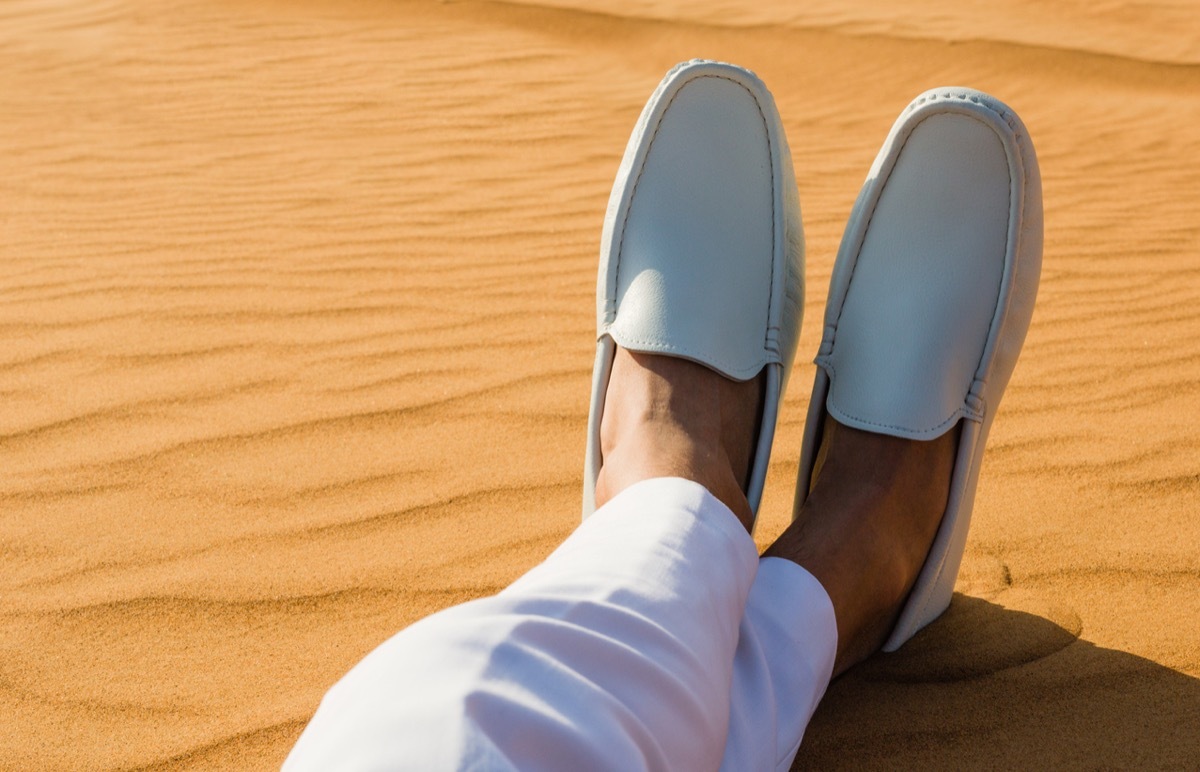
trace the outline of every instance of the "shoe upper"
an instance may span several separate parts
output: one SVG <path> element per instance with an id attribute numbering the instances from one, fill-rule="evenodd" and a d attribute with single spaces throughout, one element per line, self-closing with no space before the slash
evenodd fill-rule
<path id="1" fill-rule="evenodd" d="M 826 407 L 840 422 L 870 431 L 915 439 L 933 439 L 963 418 L 981 422 L 1000 400 L 1029 326 L 1040 270 L 1042 228 L 1040 188 L 1036 159 L 1019 120 L 995 99 L 968 89 L 937 89 L 920 96 L 902 115 L 869 174 L 838 255 L 817 363 L 829 374 L 830 386 Z"/>
<path id="2" fill-rule="evenodd" d="M 633 351 L 668 354 L 695 360 L 735 380 L 748 380 L 769 364 L 791 364 L 802 310 L 803 237 L 790 156 L 770 94 L 754 74 L 732 65 L 695 60 L 671 71 L 645 109 L 628 147 L 610 201 L 602 245 L 597 300 L 598 336 L 611 335 L 618 345 Z"/>
<path id="3" fill-rule="evenodd" d="M 794 355 L 803 311 L 804 248 L 798 194 L 784 131 L 770 93 L 753 72 L 728 64 L 694 59 L 676 66 L 666 75 L 642 112 L 625 151 L 610 198 L 602 236 L 597 291 L 597 357 L 594 371 L 585 475 L 584 517 L 594 509 L 594 484 L 600 469 L 599 424 L 616 345 L 632 351 L 676 356 L 696 361 L 734 380 L 748 380 L 767 369 L 763 412 L 747 493 L 751 509 L 756 512 L 762 494 L 779 405 Z"/>

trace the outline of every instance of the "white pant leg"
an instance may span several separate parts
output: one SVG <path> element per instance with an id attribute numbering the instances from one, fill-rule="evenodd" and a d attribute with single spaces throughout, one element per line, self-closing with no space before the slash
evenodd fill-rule
<path id="1" fill-rule="evenodd" d="M 739 772 L 743 770 L 768 770 L 786 772 L 791 766 L 808 723 L 830 681 L 836 652 L 837 632 L 833 606 L 824 588 L 807 570 L 788 560 L 771 557 L 762 559 L 744 613 L 734 665 L 729 733 L 721 768 L 724 772 Z"/>
<path id="2" fill-rule="evenodd" d="M 728 509 L 698 484 L 680 479 L 657 479 L 633 485 L 595 513 L 545 561 L 500 594 L 445 610 L 409 627 L 376 649 L 331 689 L 283 767 L 287 770 L 479 769 L 560 770 L 716 769 L 725 750 L 733 666 L 746 600 L 759 565 L 755 545 Z"/>
<path id="3" fill-rule="evenodd" d="M 499 595 L 448 609 L 411 626 L 376 649 L 330 690 L 285 764 L 285 769 L 572 769 L 715 769 L 720 761 L 729 770 L 766 770 L 790 764 L 805 726 L 829 679 L 836 633 L 828 598 L 812 576 L 798 566 L 775 558 L 757 562 L 754 545 L 727 508 L 696 483 L 664 478 L 634 485 L 592 516 L 550 557 Z"/>

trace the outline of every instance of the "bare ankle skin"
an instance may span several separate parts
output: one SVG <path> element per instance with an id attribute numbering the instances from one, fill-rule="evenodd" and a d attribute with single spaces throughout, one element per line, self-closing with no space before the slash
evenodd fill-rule
<path id="1" fill-rule="evenodd" d="M 679 477 L 699 482 L 729 508 L 748 531 L 754 519 L 744 492 L 749 473 L 762 403 L 763 374 L 744 382 L 732 381 L 697 363 L 673 357 L 634 353 L 619 348 L 614 359 L 600 431 L 602 462 L 596 485 L 596 502 L 598 507 L 635 482 L 660 477 Z"/>
<path id="2" fill-rule="evenodd" d="M 819 580 L 833 602 L 838 630 L 838 647 L 834 670 L 835 676 L 877 651 L 887 638 L 925 560 L 946 507 L 959 432 L 958 426 L 932 441 L 907 440 L 853 429 L 827 417 L 812 489 L 798 517 L 764 555 L 789 559 L 805 568 Z"/>

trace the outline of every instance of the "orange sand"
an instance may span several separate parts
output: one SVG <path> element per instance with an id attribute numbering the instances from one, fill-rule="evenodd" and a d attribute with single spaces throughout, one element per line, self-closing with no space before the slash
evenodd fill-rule
<path id="1" fill-rule="evenodd" d="M 576 524 L 592 350 L 595 254 L 609 184 L 641 103 L 671 63 L 701 55 L 753 67 L 775 91 L 792 144 L 808 234 L 810 292 L 798 366 L 787 397 L 758 538 L 764 545 L 785 526 L 832 256 L 857 187 L 896 113 L 923 88 L 958 83 L 992 91 L 1022 113 L 1044 167 L 1046 262 L 1034 325 L 991 440 L 963 574 L 953 610 L 897 655 L 875 660 L 834 685 L 809 731 L 798 768 L 1200 766 L 1200 85 L 1200 20 L 1194 0 L 1099 4 L 1074 0 L 847 2 L 552 0 L 552 4 L 402 0 L 163 0 L 7 0 L 0 8 L 0 395 L 0 769 L 265 769 L 277 767 L 326 689 L 354 662 L 396 630 L 438 608 L 499 589 L 549 552 Z"/>

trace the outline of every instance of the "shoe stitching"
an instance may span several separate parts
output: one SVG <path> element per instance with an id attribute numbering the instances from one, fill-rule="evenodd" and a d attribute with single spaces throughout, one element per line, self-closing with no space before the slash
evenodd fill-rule
<path id="1" fill-rule="evenodd" d="M 931 586 L 936 587 L 942 580 L 949 555 L 949 551 L 945 549 L 942 553 L 938 562 L 937 570 L 933 578 Z M 990 105 L 984 104 L 983 106 L 991 112 L 1002 118 L 1014 132 L 1015 138 L 1020 141 L 1021 135 L 1017 132 L 1017 128 L 1011 117 L 996 109 Z M 933 598 L 933 594 L 927 592 L 921 605 L 914 618 L 918 620 L 924 617 Z M 972 448 L 969 463 L 971 467 L 974 467 L 983 448 L 978 446 Z M 1023 169 L 1025 159 L 1021 153 L 1021 149 L 1019 141 L 1016 144 L 1016 152 Z M 986 441 L 986 423 L 980 430 L 982 435 L 980 439 Z M 977 104 L 981 104 L 977 97 L 973 97 L 971 101 Z M 1000 290 L 998 288 L 997 295 L 996 305 L 999 305 L 999 294 Z M 1004 316 L 1002 313 L 1000 323 L 1002 325 L 1004 321 Z M 972 387 L 971 395 L 973 395 L 975 385 L 973 382 Z M 1019 240 L 1020 233 L 1019 228 L 1016 235 Z M 1009 245 L 1006 238 L 1006 254 Z M 1011 173 L 1009 179 L 1010 187 L 1012 183 Z M 1016 266 L 1014 263 L 1014 279 L 1015 275 Z M 979 401 L 983 402 L 982 397 L 978 397 Z M 974 503 L 973 498 L 971 504 L 972 510 Z M 960 514 L 961 512 L 961 498 L 960 496 Z M 992 332 L 989 328 L 989 337 Z M 1019 216 L 1023 212 L 1018 212 Z"/>
<path id="2" fill-rule="evenodd" d="M 1003 119 L 1008 126 L 1014 131 L 1015 139 L 1020 140 L 1022 136 L 1017 130 L 1017 128 L 1011 116 L 995 108 L 991 105 L 981 101 L 977 96 L 971 96 L 969 99 L 972 103 L 981 105 L 990 112 Z M 937 570 L 933 578 L 931 586 L 936 586 L 941 581 L 944 574 L 947 561 L 949 554 L 948 550 L 942 552 L 937 566 Z M 925 614 L 933 597 L 932 593 L 926 593 L 924 600 L 913 618 L 920 620 Z M 980 447 L 973 447 L 971 451 L 971 456 L 968 462 L 970 467 L 974 466 L 980 451 Z M 957 95 L 951 94 L 944 94 L 943 97 L 948 96 L 952 98 L 956 97 L 961 101 L 967 100 L 967 94 L 961 94 Z M 1019 161 L 1024 165 L 1024 159 L 1021 153 L 1019 140 L 1016 144 L 1016 151 Z M 917 105 L 923 104 L 926 100 L 923 96 L 916 104 L 910 105 L 906 112 L 910 112 L 915 109 Z M 975 388 L 975 383 L 985 383 L 975 378 L 968 396 L 974 396 Z M 998 307 L 1000 299 L 1000 287 L 997 291 L 997 297 L 993 307 Z M 1006 235 L 1006 256 L 1008 252 L 1009 243 Z M 979 422 L 984 423 L 984 417 L 980 415 Z M 982 397 L 976 397 L 977 401 L 983 402 Z M 893 630 L 891 635 L 894 636 L 899 630 Z M 1003 324 L 1004 318 L 1001 314 L 1000 324 Z M 1010 189 L 1012 182 L 1011 173 L 1009 179 Z M 989 326 L 989 333 L 988 337 L 990 338 L 992 330 Z M 911 629 L 913 622 L 909 622 L 908 628 Z M 986 438 L 986 430 L 983 428 L 984 435 Z M 980 411 L 981 412 L 986 408 L 986 404 Z M 961 511 L 961 498 L 960 496 L 960 513 Z M 907 630 L 898 632 L 907 633 Z M 882 197 L 882 189 L 879 196 Z M 954 416 L 947 420 L 953 420 Z M 936 94 L 931 98 L 936 98 Z M 857 256 L 856 263 L 855 267 L 857 267 Z M 1018 230 L 1018 239 L 1020 234 Z M 911 637 L 910 634 L 905 637 Z M 849 284 L 846 285 L 848 290 Z M 1016 267 L 1014 264 L 1014 272 Z M 898 160 L 899 155 L 896 156 Z M 872 215 L 875 214 L 873 210 Z M 978 373 L 978 366 L 976 370 Z M 972 508 L 974 502 L 972 501 Z"/>
<path id="3" fill-rule="evenodd" d="M 713 73 L 699 75 L 683 83 L 670 98 L 664 107 L 646 147 L 646 152 L 630 191 L 629 199 L 621 225 L 621 236 L 617 246 L 617 264 L 614 270 L 614 298 L 605 302 L 616 305 L 615 295 L 619 288 L 619 280 L 624 241 L 627 229 L 627 222 L 632 210 L 638 185 L 645 170 L 653 144 L 671 106 L 686 85 L 704 78 L 715 78 L 732 82 L 750 95 L 760 116 L 767 140 L 771 171 L 772 215 L 771 284 L 768 293 L 768 320 L 770 320 L 774 304 L 775 265 L 777 246 L 776 240 L 775 183 L 775 152 L 766 118 L 756 94 L 744 84 L 734 78 Z M 768 326 L 764 344 L 769 340 L 772 327 Z M 707 361 L 710 355 L 705 355 L 701 358 Z M 690 63 L 707 60 L 692 60 Z M 651 341 L 634 341 L 644 343 Z"/>
<path id="4" fill-rule="evenodd" d="M 977 421 L 982 420 L 982 416 L 977 415 L 974 411 L 967 410 L 965 406 L 956 408 L 949 418 L 930 428 L 915 430 L 908 427 L 873 421 L 854 415 L 841 408 L 836 408 L 838 412 L 857 422 L 882 429 L 891 429 L 916 434 L 925 434 L 931 432 L 939 432 L 952 424 L 959 418 L 966 418 Z M 816 362 L 830 374 L 831 386 L 835 375 L 835 367 L 826 361 Z"/>
<path id="5" fill-rule="evenodd" d="M 638 185 L 645 170 L 650 151 L 670 107 L 690 80 L 680 86 L 664 107 L 647 144 L 645 156 L 631 188 L 625 214 L 621 222 L 621 236 L 616 249 L 617 257 L 613 275 L 613 297 L 604 299 L 606 314 L 610 307 L 614 313 L 614 323 L 617 302 L 615 296 L 618 288 L 624 240 Z M 778 244 L 776 240 L 775 171 L 775 151 L 767 121 L 757 95 L 744 84 L 733 78 L 716 74 L 704 74 L 691 80 L 698 80 L 705 77 L 712 77 L 733 82 L 750 95 L 759 113 L 767 140 L 771 163 L 772 221 L 771 280 L 773 289 L 775 277 L 775 267 Z M 778 326 L 772 327 L 769 323 L 774 304 L 773 292 L 768 293 L 768 323 L 767 336 L 769 340 L 772 330 L 779 330 Z M 704 63 L 709 60 L 695 59 L 672 68 L 670 75 L 692 64 Z M 656 98 L 666 84 L 660 84 L 652 99 Z M 752 371 L 751 377 L 770 363 L 768 362 Z M 678 347 L 672 348 L 681 353 L 692 353 Z M 694 354 L 706 361 L 709 356 Z M 633 341 L 647 344 L 651 341 Z"/>
<path id="6" fill-rule="evenodd" d="M 707 353 L 696 351 L 674 344 L 663 345 L 662 341 L 645 340 L 623 335 L 630 343 L 660 348 L 661 351 L 669 351 L 684 355 L 701 363 L 705 362 L 709 357 Z M 740 376 L 750 373 L 745 379 L 747 380 L 763 370 L 767 365 L 776 364 L 768 361 L 753 365 L 749 368 L 724 368 L 728 373 L 736 373 Z"/>
<path id="7" fill-rule="evenodd" d="M 833 326 L 833 333 L 836 339 L 836 331 L 844 311 L 845 301 L 858 266 L 862 248 L 878 205 L 895 169 L 895 161 L 876 197 L 866 223 L 862 231 L 863 238 L 855 255 L 854 265 L 846 284 L 846 291 L 843 295 L 842 304 Z M 975 96 L 949 93 L 939 94 L 935 93 L 929 97 L 923 97 L 908 106 L 904 113 L 908 114 L 927 101 L 935 101 L 938 97 L 963 102 L 970 102 L 982 107 L 994 115 L 1015 131 L 1015 126 L 1008 115 Z M 925 433 L 939 430 L 949 425 L 960 416 L 982 421 L 983 415 L 974 415 L 975 411 L 965 411 L 961 406 L 948 418 L 933 427 L 916 430 L 900 426 L 871 421 L 854 415 L 843 409 L 838 409 L 847 417 L 872 426 L 917 433 Z M 829 358 L 833 356 L 834 339 L 830 339 L 830 353 L 819 358 L 816 363 L 827 369 L 831 378 L 830 396 L 832 400 L 832 382 L 835 375 L 835 370 Z M 920 122 L 917 123 L 909 132 L 896 154 L 896 163 Z M 997 292 L 993 304 L 993 315 L 1000 304 L 1001 282 L 997 287 Z M 1009 252 L 1010 242 L 1006 231 L 1005 255 Z M 992 337 L 992 324 L 989 328 L 984 344 L 986 349 L 987 340 Z M 924 118 L 921 122 L 944 113 L 936 112 Z M 966 115 L 987 126 L 986 122 L 970 114 Z M 983 355 L 981 351 L 981 357 L 975 369 L 977 374 Z M 1011 191 L 1012 177 L 1009 173 L 1008 180 Z M 999 322 L 1003 324 L 1003 314 Z M 1018 143 L 1017 149 L 1018 155 L 1020 151 Z"/>

